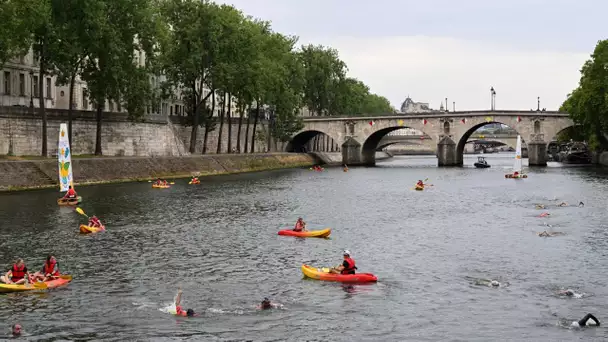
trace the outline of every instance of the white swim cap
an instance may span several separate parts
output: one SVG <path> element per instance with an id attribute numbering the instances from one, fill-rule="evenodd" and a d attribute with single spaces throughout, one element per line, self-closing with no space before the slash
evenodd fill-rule
<path id="1" fill-rule="evenodd" d="M 500 285 L 498 281 L 494 280 L 492 280 L 491 283 L 492 286 L 498 286 Z"/>
<path id="2" fill-rule="evenodd" d="M 344 250 L 343 253 L 343 255 L 346 255 L 350 256 L 350 251 L 348 250 Z"/>

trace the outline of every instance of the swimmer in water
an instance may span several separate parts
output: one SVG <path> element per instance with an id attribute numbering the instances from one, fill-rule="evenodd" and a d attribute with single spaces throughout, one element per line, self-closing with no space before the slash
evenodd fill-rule
<path id="1" fill-rule="evenodd" d="M 580 207 L 584 207 L 584 203 L 581 201 L 578 206 Z"/>
<path id="2" fill-rule="evenodd" d="M 569 289 L 565 290 L 562 290 L 557 293 L 559 295 L 561 295 L 569 297 L 578 298 L 582 298 L 582 295 L 574 292 L 573 290 Z"/>
<path id="3" fill-rule="evenodd" d="M 181 307 L 181 298 L 182 292 L 181 288 L 178 288 L 178 291 L 177 296 L 175 302 L 176 312 L 175 314 L 179 316 L 190 317 L 192 317 L 196 315 L 193 309 L 189 309 L 185 310 Z"/>
<path id="4" fill-rule="evenodd" d="M 536 204 L 536 209 L 544 209 L 546 208 L 545 205 L 541 204 Z"/>
<path id="5" fill-rule="evenodd" d="M 273 307 L 272 304 L 268 298 L 264 298 L 264 299 L 259 307 L 260 309 L 264 310 L 271 309 Z"/>
<path id="6" fill-rule="evenodd" d="M 546 230 L 538 234 L 538 236 L 541 237 L 552 237 L 562 235 L 564 235 L 564 233 L 560 232 L 547 232 Z"/>
<path id="7" fill-rule="evenodd" d="M 19 324 L 14 324 L 12 327 L 12 333 L 13 337 L 16 337 L 21 336 L 22 330 L 22 326 Z"/>
<path id="8" fill-rule="evenodd" d="M 496 280 L 478 279 L 475 281 L 475 285 L 481 285 L 495 288 L 501 286 L 500 282 L 499 282 Z"/>
<path id="9" fill-rule="evenodd" d="M 565 207 L 568 206 L 568 203 L 564 202 L 561 203 L 557 206 L 561 207 Z"/>
<path id="10" fill-rule="evenodd" d="M 588 314 L 584 316 L 581 320 L 572 322 L 571 326 L 575 328 L 581 328 L 587 326 L 600 326 L 600 322 L 599 321 L 596 317 L 589 313 Z M 589 321 L 592 320 L 592 322 Z"/>
<path id="11" fill-rule="evenodd" d="M 546 217 L 551 215 L 548 213 L 548 212 L 544 212 L 542 213 L 537 217 Z"/>

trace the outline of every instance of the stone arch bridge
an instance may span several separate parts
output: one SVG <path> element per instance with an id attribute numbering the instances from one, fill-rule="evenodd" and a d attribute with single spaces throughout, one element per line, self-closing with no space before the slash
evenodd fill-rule
<path id="1" fill-rule="evenodd" d="M 516 130 L 528 146 L 529 166 L 546 166 L 547 156 L 546 152 L 548 143 L 557 136 L 559 132 L 574 125 L 568 114 L 563 112 L 537 111 L 464 111 L 466 112 L 434 113 L 411 115 L 401 115 L 391 114 L 384 116 L 362 117 L 304 117 L 304 128 L 295 134 L 285 149 L 289 152 L 300 152 L 308 141 L 319 134 L 325 134 L 341 146 L 343 163 L 350 165 L 375 165 L 375 152 L 381 141 L 389 132 L 404 128 L 412 128 L 420 131 L 431 138 L 436 147 L 439 166 L 463 166 L 463 155 L 464 147 L 474 131 L 488 124 L 501 123 Z"/>

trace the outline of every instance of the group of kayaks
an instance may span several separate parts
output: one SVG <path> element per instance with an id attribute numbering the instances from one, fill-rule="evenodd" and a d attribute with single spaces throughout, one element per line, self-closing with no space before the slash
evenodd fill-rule
<path id="1" fill-rule="evenodd" d="M 370 273 L 340 274 L 331 273 L 329 268 L 325 267 L 321 268 L 317 268 L 307 264 L 303 264 L 301 267 L 302 274 L 308 278 L 325 281 L 330 281 L 346 283 L 360 283 L 377 282 L 377 277 Z M 299 237 L 305 238 L 305 237 L 328 238 L 331 233 L 331 228 L 327 228 L 322 230 L 308 231 L 295 231 L 292 229 L 284 229 L 279 231 L 277 235 Z"/>
<path id="2" fill-rule="evenodd" d="M 152 188 L 163 189 L 167 189 L 171 187 L 171 185 L 175 184 L 174 182 L 170 182 L 170 183 L 165 180 L 156 179 L 158 180 L 152 184 Z M 195 185 L 200 184 L 200 181 L 198 177 L 194 177 L 187 183 L 190 185 Z"/>
<path id="3" fill-rule="evenodd" d="M 48 289 L 55 288 L 68 284 L 72 279 L 72 275 L 60 275 L 54 278 L 54 279 L 42 282 L 36 282 L 25 284 L 8 284 L 0 283 L 0 293 L 20 292 L 29 291 L 44 290 Z"/>

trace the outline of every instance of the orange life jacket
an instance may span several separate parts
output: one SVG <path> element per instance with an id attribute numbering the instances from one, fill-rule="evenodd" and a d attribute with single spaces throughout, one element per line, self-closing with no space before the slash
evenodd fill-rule
<path id="1" fill-rule="evenodd" d="M 11 280 L 14 282 L 18 281 L 24 278 L 26 273 L 26 269 L 25 265 L 22 265 L 19 269 L 16 264 L 14 264 L 11 270 L 12 275 Z"/>
<path id="2" fill-rule="evenodd" d="M 75 189 L 71 188 L 69 189 L 68 190 L 66 194 L 67 197 L 75 197 L 76 195 Z"/>
<path id="3" fill-rule="evenodd" d="M 58 262 L 54 261 L 50 263 L 49 262 L 45 262 L 43 266 L 43 271 L 45 275 L 48 274 L 55 276 L 59 274 L 59 272 L 56 266 Z"/>
<path id="4" fill-rule="evenodd" d="M 348 264 L 348 267 L 346 267 L 342 270 L 341 274 L 355 274 L 355 270 L 358 268 L 355 266 L 355 262 L 353 258 L 347 257 L 348 258 L 344 259 Z"/>

